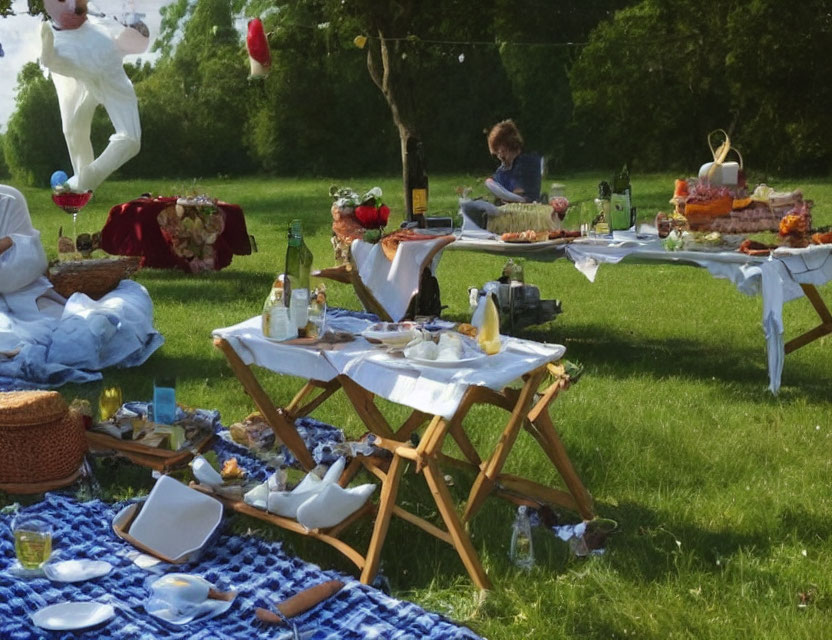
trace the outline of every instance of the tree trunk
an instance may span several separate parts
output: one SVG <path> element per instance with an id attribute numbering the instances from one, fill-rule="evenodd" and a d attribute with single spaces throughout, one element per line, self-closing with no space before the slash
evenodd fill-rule
<path id="1" fill-rule="evenodd" d="M 400 138 L 404 200 L 407 222 L 423 219 L 424 207 L 417 205 L 414 219 L 413 187 L 427 189 L 427 180 L 421 155 L 421 142 L 415 122 L 415 96 L 411 88 L 406 86 L 402 58 L 399 52 L 399 41 L 387 41 L 383 31 L 379 30 L 378 46 L 370 46 L 367 55 L 367 64 L 371 78 L 381 91 L 389 107 Z"/>

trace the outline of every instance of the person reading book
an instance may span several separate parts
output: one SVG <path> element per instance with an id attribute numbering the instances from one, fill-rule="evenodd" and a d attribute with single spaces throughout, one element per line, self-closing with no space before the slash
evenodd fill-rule
<path id="1" fill-rule="evenodd" d="M 491 178 L 486 182 L 486 186 L 502 201 L 519 202 L 534 202 L 540 200 L 541 176 L 541 160 L 538 154 L 524 151 L 524 142 L 519 130 L 513 120 L 508 119 L 495 124 L 491 129 L 487 138 L 489 150 L 501 163 Z"/>

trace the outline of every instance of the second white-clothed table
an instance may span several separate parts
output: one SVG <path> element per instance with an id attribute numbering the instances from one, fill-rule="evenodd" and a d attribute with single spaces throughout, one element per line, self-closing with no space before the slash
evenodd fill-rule
<path id="1" fill-rule="evenodd" d="M 783 304 L 807 294 L 823 322 L 819 329 L 829 331 L 832 320 L 814 288 L 832 280 L 832 245 L 820 245 L 797 249 L 779 248 L 766 257 L 751 256 L 735 251 L 666 251 L 657 236 L 647 240 L 638 238 L 634 232 L 615 232 L 612 239 L 580 239 L 566 246 L 566 255 L 589 280 L 593 281 L 600 265 L 622 262 L 663 263 L 690 265 L 705 268 L 715 277 L 730 280 L 740 292 L 749 295 L 761 295 L 763 302 L 762 323 L 766 339 L 770 391 L 776 394 L 780 387 L 785 353 L 809 341 L 796 339 L 788 350 L 784 342 Z"/>
<path id="2" fill-rule="evenodd" d="M 735 251 L 667 251 L 655 232 L 637 235 L 634 231 L 615 231 L 612 237 L 583 238 L 560 244 L 545 243 L 513 244 L 503 242 L 487 231 L 463 228 L 462 234 L 447 250 L 465 250 L 544 261 L 567 257 L 592 283 L 601 264 L 634 263 L 652 264 L 661 263 L 704 267 L 712 276 L 730 280 L 740 292 L 750 296 L 761 295 L 763 302 L 762 322 L 766 340 L 770 391 L 776 394 L 780 387 L 785 354 L 821 336 L 832 332 L 832 316 L 814 288 L 832 280 L 832 245 L 820 245 L 797 249 L 778 248 L 768 257 L 751 256 Z M 821 319 L 821 325 L 786 344 L 784 340 L 783 304 L 806 295 Z"/>

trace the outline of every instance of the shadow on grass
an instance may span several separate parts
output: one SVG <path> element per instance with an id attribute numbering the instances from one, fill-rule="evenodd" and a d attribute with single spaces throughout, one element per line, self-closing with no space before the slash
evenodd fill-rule
<path id="1" fill-rule="evenodd" d="M 567 337 L 556 322 L 530 327 L 519 333 L 518 337 L 543 342 L 560 343 L 567 347 L 566 358 L 591 365 L 592 369 L 602 375 L 620 379 L 635 375 L 650 375 L 658 381 L 670 377 L 716 380 L 732 385 L 734 395 L 745 400 L 763 401 L 771 405 L 802 399 L 811 404 L 816 403 L 824 404 L 828 391 L 828 380 L 817 376 L 814 371 L 789 367 L 788 357 L 784 369 L 784 381 L 789 385 L 776 397 L 767 391 L 769 381 L 764 336 L 759 334 L 759 349 L 714 342 L 705 343 L 683 337 L 647 339 L 632 332 L 590 324 L 570 324 Z"/>
<path id="2" fill-rule="evenodd" d="M 263 271 L 239 271 L 231 269 L 193 274 L 187 274 L 179 270 L 143 269 L 139 274 L 139 280 L 152 288 L 152 297 L 161 301 L 167 299 L 182 302 L 192 300 L 197 296 L 204 300 L 219 300 L 240 304 L 239 298 L 229 298 L 228 294 L 250 293 L 254 291 L 259 295 L 263 292 L 263 283 L 272 283 L 275 274 Z"/>

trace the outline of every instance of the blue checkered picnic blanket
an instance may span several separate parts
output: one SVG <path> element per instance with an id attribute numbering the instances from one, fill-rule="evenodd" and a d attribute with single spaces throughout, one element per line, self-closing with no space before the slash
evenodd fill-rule
<path id="1" fill-rule="evenodd" d="M 15 563 L 14 543 L 10 527 L 14 515 L 0 513 L 0 636 L 1 640 L 68 639 L 77 638 L 131 640 L 153 640 L 160 638 L 191 640 L 279 638 L 286 628 L 265 627 L 254 618 L 254 609 L 287 598 L 303 589 L 330 579 L 341 579 L 346 585 L 338 594 L 308 612 L 293 619 L 306 640 L 362 640 L 368 638 L 383 640 L 478 640 L 477 634 L 410 603 L 393 598 L 348 576 L 325 570 L 287 554 L 280 542 L 268 542 L 253 535 L 228 535 L 222 528 L 194 565 L 159 565 L 164 572 L 187 572 L 202 576 L 222 590 L 234 589 L 239 593 L 230 610 L 216 618 L 179 627 L 165 623 L 143 612 L 143 603 L 149 594 L 146 584 L 149 575 L 127 556 L 136 550 L 112 532 L 112 519 L 128 502 L 112 505 L 96 500 L 81 503 L 69 495 L 48 492 L 43 501 L 22 511 L 46 517 L 54 526 L 54 560 L 89 558 L 111 562 L 113 570 L 106 576 L 80 583 L 53 583 L 45 578 L 19 578 L 9 571 Z M 115 604 L 116 616 L 105 624 L 80 632 L 48 632 L 35 627 L 29 616 L 42 607 L 59 602 L 91 600 Z M 197 409 L 197 418 L 220 435 L 213 447 L 221 463 L 234 456 L 252 480 L 264 481 L 275 469 L 246 448 L 228 440 L 218 412 Z M 300 418 L 295 425 L 317 463 L 330 464 L 334 461 L 331 444 L 344 441 L 343 431 L 310 418 Z M 148 403 L 127 403 L 130 409 L 144 414 Z M 284 464 L 298 464 L 284 447 Z"/>
<path id="2" fill-rule="evenodd" d="M 391 639 L 477 639 L 475 634 L 413 604 L 395 599 L 348 576 L 328 571 L 288 555 L 280 542 L 269 542 L 252 535 L 230 535 L 222 532 L 194 565 L 179 566 L 161 565 L 167 571 L 183 571 L 202 576 L 221 589 L 237 589 L 238 595 L 229 611 L 216 618 L 179 627 L 169 625 L 145 613 L 142 606 L 149 593 L 145 584 L 149 573 L 135 565 L 127 555 L 135 549 L 112 532 L 111 519 L 126 503 L 110 505 L 98 500 L 83 503 L 68 495 L 48 493 L 43 501 L 25 509 L 25 513 L 39 514 L 51 522 L 54 530 L 54 559 L 91 558 L 110 562 L 114 569 L 106 576 L 80 583 L 53 583 L 45 578 L 19 578 L 9 571 L 15 562 L 14 542 L 10 528 L 13 515 L 0 513 L 0 638 L 7 640 L 31 640 L 43 638 L 141 639 L 167 638 L 185 640 L 276 638 L 286 629 L 264 627 L 254 617 L 254 609 L 287 598 L 302 589 L 330 579 L 341 579 L 346 585 L 338 594 L 306 613 L 294 618 L 301 632 L 313 632 L 309 640 Z M 92 601 L 111 602 L 116 599 L 116 616 L 101 626 L 81 632 L 45 632 L 34 625 L 28 616 L 46 605 L 67 601 Z"/>

